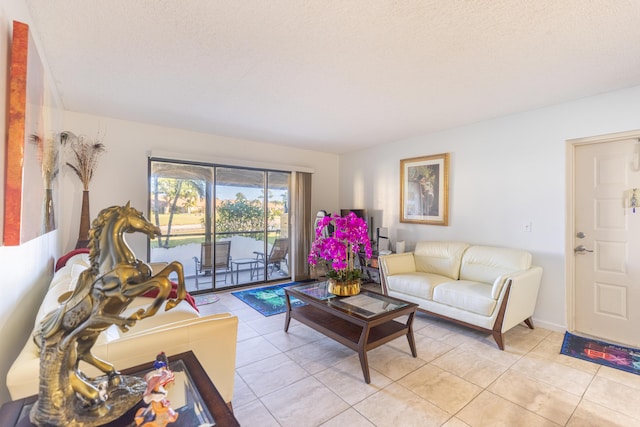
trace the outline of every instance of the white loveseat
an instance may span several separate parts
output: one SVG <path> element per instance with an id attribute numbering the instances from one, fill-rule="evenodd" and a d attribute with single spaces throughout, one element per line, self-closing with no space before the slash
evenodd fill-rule
<path id="1" fill-rule="evenodd" d="M 504 350 L 503 333 L 524 321 L 533 330 L 532 317 L 535 307 L 542 274 L 542 267 L 531 265 L 531 254 L 523 250 L 499 247 L 473 246 L 463 242 L 439 242 L 423 241 L 417 243 L 414 252 L 387 255 L 379 257 L 379 267 L 383 293 L 419 304 L 419 310 L 492 334 L 500 349 Z"/>
<path id="2" fill-rule="evenodd" d="M 155 316 L 138 321 L 128 332 L 122 332 L 117 326 L 113 326 L 102 333 L 93 349 L 94 355 L 113 364 L 119 370 L 155 360 L 156 354 L 163 350 L 168 356 L 191 350 L 196 356 L 225 401 L 230 404 L 233 396 L 238 318 L 228 313 L 202 316 L 185 300 L 169 311 L 165 311 L 162 306 Z M 38 394 L 40 352 L 30 336 L 24 347 L 7 374 L 7 384 L 12 400 Z M 74 288 L 80 272 L 89 267 L 88 254 L 80 254 L 70 257 L 65 266 L 55 273 L 47 293 L 36 316 L 36 326 L 43 316 L 57 307 L 61 296 Z M 149 305 L 154 299 L 139 296 L 131 304 L 124 315 L 132 313 L 141 307 Z M 83 372 L 93 376 L 102 374 L 90 365 L 82 365 Z"/>

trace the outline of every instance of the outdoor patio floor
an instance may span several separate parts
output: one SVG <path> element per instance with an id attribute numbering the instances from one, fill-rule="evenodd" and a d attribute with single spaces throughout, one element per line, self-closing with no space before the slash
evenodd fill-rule
<path id="1" fill-rule="evenodd" d="M 212 276 L 199 276 L 198 281 L 198 286 L 196 286 L 196 280 L 195 276 L 189 276 L 185 277 L 185 284 L 188 292 L 197 294 L 209 291 L 213 291 L 228 290 L 234 287 L 245 285 L 253 285 L 265 283 L 275 280 L 281 281 L 290 278 L 287 272 L 273 271 L 268 277 L 268 281 L 265 282 L 261 273 L 260 280 L 256 279 L 256 273 L 249 270 L 240 270 L 237 275 L 235 271 L 233 273 L 233 282 L 232 284 L 231 273 L 226 273 L 226 283 L 224 273 L 217 273 L 216 278 L 215 287 L 212 287 Z"/>

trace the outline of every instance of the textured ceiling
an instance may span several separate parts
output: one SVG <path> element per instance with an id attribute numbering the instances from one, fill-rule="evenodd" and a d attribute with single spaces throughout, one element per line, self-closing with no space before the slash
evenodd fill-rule
<path id="1" fill-rule="evenodd" d="M 245 0 L 26 0 L 65 109 L 209 133 L 331 152 L 340 153 L 460 125 L 640 84 L 640 0 L 605 0 Z"/>

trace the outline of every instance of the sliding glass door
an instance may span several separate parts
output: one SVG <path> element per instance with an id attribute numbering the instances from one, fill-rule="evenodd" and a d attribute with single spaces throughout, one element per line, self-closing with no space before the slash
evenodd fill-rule
<path id="1" fill-rule="evenodd" d="M 216 239 L 231 241 L 231 258 L 230 262 L 231 278 L 233 284 L 251 283 L 258 281 L 258 268 L 257 254 L 263 251 L 266 230 L 264 216 L 265 206 L 264 189 L 265 171 L 226 167 L 217 167 L 215 173 L 215 229 Z"/>
<path id="2" fill-rule="evenodd" d="M 197 164 L 155 159 L 151 159 L 149 168 L 150 220 L 161 228 L 163 236 L 150 243 L 150 262 L 180 261 L 184 265 L 189 292 L 196 292 L 250 284 L 290 277 L 289 266 L 289 240 L 290 172 L 285 172 L 220 165 Z"/>

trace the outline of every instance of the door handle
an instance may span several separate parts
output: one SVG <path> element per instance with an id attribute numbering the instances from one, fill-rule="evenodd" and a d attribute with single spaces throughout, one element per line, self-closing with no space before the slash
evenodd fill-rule
<path id="1" fill-rule="evenodd" d="M 593 250 L 590 250 L 586 249 L 584 245 L 580 245 L 574 248 L 574 253 L 578 253 L 593 252 Z"/>

